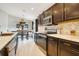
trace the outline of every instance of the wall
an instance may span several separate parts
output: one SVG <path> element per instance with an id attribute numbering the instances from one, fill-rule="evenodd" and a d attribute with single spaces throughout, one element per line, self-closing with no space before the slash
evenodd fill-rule
<path id="1" fill-rule="evenodd" d="M 17 30 L 16 25 L 18 22 L 19 18 L 14 16 L 8 15 L 8 30 L 11 31 L 16 31 Z"/>
<path id="2" fill-rule="evenodd" d="M 8 25 L 9 31 L 15 31 L 19 28 L 16 28 L 16 24 L 17 24 L 20 18 L 13 16 L 9 15 L 8 18 Z M 30 20 L 24 19 L 24 20 L 28 25 L 28 30 L 32 30 L 32 21 Z M 24 29 L 26 29 L 25 27 Z"/>
<path id="3" fill-rule="evenodd" d="M 32 21 L 30 20 L 26 20 L 25 18 L 25 21 L 28 25 L 28 30 L 32 30 Z"/>
<path id="4" fill-rule="evenodd" d="M 79 19 L 77 20 L 73 20 L 61 23 L 58 25 L 58 29 L 60 34 L 73 35 L 79 36 Z"/>
<path id="5" fill-rule="evenodd" d="M 0 33 L 2 31 L 6 31 L 8 26 L 8 14 L 5 12 L 1 10 L 0 11 Z"/>
<path id="6" fill-rule="evenodd" d="M 17 30 L 16 25 L 18 22 L 19 18 L 14 16 L 12 16 L 5 12 L 1 10 L 0 11 L 0 32 L 3 31 L 1 32 L 6 32 L 7 30 L 10 31 L 16 31 Z M 28 25 L 28 30 L 32 30 L 32 21 L 30 20 L 26 20 L 25 18 L 25 20 Z"/>
<path id="7" fill-rule="evenodd" d="M 38 28 L 38 32 L 40 32 L 44 33 L 45 31 L 45 26 L 41 25 L 39 25 Z"/>

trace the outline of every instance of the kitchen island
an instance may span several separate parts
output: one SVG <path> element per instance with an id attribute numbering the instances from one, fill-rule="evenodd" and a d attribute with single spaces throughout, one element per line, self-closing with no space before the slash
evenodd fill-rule
<path id="1" fill-rule="evenodd" d="M 11 55 L 16 55 L 16 51 L 18 42 L 17 37 L 18 32 L 15 32 L 11 35 L 6 35 L 0 36 L 0 55 L 5 56 L 9 56 L 7 55 L 13 56 Z"/>

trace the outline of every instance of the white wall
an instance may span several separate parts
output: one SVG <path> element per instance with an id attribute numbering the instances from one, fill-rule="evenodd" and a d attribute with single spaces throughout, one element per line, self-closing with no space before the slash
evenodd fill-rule
<path id="1" fill-rule="evenodd" d="M 1 10 L 0 11 L 0 31 L 6 31 L 7 30 L 8 22 L 8 14 Z"/>
<path id="2" fill-rule="evenodd" d="M 8 15 L 8 27 L 12 27 L 10 28 L 15 27 L 16 27 L 17 22 L 18 18 L 14 16 Z"/>
<path id="3" fill-rule="evenodd" d="M 1 10 L 0 11 L 0 33 L 1 31 L 4 32 L 5 31 L 6 32 L 8 28 L 8 31 L 16 31 L 17 30 L 16 25 L 18 22 L 19 18 L 14 16 L 12 16 L 5 12 Z M 28 30 L 32 30 L 32 21 L 30 20 L 26 20 L 25 18 L 25 20 L 28 25 Z"/>
<path id="4" fill-rule="evenodd" d="M 8 15 L 8 27 L 9 31 L 16 31 L 17 30 L 16 25 L 18 23 L 18 19 L 20 18 L 14 16 Z"/>
<path id="5" fill-rule="evenodd" d="M 25 21 L 28 25 L 28 30 L 32 30 L 32 21 L 30 20 L 26 20 L 25 18 Z"/>

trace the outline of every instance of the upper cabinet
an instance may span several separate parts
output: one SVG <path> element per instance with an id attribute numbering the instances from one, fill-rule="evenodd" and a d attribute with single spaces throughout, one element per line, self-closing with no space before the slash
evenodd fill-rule
<path id="1" fill-rule="evenodd" d="M 43 25 L 48 26 L 48 25 L 52 25 L 53 24 L 52 19 L 52 7 L 50 7 L 50 8 L 45 11 L 44 10 L 44 15 L 45 17 L 43 19 Z"/>
<path id="2" fill-rule="evenodd" d="M 51 26 L 52 24 L 55 24 L 55 25 L 58 24 L 58 23 L 63 21 L 63 3 L 57 3 L 52 6 L 50 8 L 43 13 L 45 14 L 45 18 L 48 17 L 51 15 L 52 16 L 52 23 L 51 23 Z M 45 20 L 49 22 L 49 19 L 47 20 Z M 48 23 L 46 22 L 46 24 Z M 45 21 L 44 21 L 45 24 Z M 50 23 L 49 24 L 50 24 Z"/>
<path id="3" fill-rule="evenodd" d="M 63 21 L 63 3 L 57 3 L 52 7 L 53 9 L 52 13 L 53 11 L 53 22 L 54 24 L 58 24 L 58 23 Z"/>
<path id="4" fill-rule="evenodd" d="M 65 20 L 71 20 L 79 18 L 79 3 L 65 3 L 64 7 L 65 13 Z"/>
<path id="5" fill-rule="evenodd" d="M 43 25 L 43 21 L 44 17 L 45 17 L 44 12 L 40 15 L 41 20 L 40 18 L 41 24 L 42 25 Z"/>
<path id="6" fill-rule="evenodd" d="M 52 15 L 52 7 L 51 7 L 44 12 L 45 17 L 47 17 L 51 15 Z"/>
<path id="7" fill-rule="evenodd" d="M 45 16 L 44 17 L 44 13 L 43 13 L 39 15 L 38 18 L 38 25 L 43 25 L 43 20 Z"/>
<path id="8" fill-rule="evenodd" d="M 40 14 L 37 19 L 38 21 L 38 25 L 42 24 L 41 23 L 41 19 Z"/>
<path id="9" fill-rule="evenodd" d="M 41 25 L 48 25 L 57 24 L 64 21 L 73 20 L 74 18 L 74 20 L 79 18 L 79 3 L 57 3 L 55 4 L 41 14 L 39 16 L 39 18 L 38 16 L 39 22 L 37 22 Z M 52 16 L 51 18 L 49 17 Z M 52 20 L 51 21 L 51 19 L 52 19 Z"/>

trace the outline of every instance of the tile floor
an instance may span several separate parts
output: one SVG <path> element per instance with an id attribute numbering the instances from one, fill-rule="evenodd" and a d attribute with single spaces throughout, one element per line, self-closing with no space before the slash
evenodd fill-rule
<path id="1" fill-rule="evenodd" d="M 33 38 L 29 38 L 28 40 L 24 38 L 22 41 L 20 37 L 19 39 L 19 42 L 17 50 L 16 56 L 45 56 L 45 55 L 34 42 L 34 39 Z"/>

